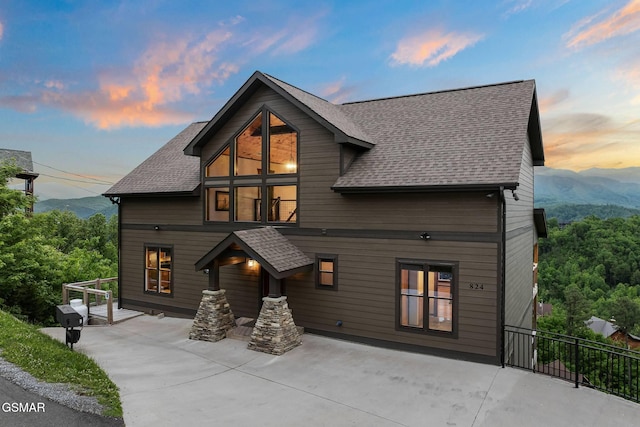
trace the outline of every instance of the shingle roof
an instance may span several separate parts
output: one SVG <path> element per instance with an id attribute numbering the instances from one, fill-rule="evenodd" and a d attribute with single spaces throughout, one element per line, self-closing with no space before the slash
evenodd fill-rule
<path id="1" fill-rule="evenodd" d="M 34 170 L 33 165 L 32 156 L 31 152 L 27 151 L 7 149 L 0 149 L 0 162 L 7 160 L 13 160 L 17 166 L 23 170 L 23 172 L 33 173 Z"/>
<path id="2" fill-rule="evenodd" d="M 191 192 L 199 186 L 199 150 L 210 138 L 258 88 L 265 85 L 275 90 L 336 134 L 336 141 L 351 143 L 366 148 L 336 181 L 332 189 L 339 192 L 418 190 L 494 186 L 517 187 L 523 153 L 529 137 L 535 165 L 544 163 L 544 157 L 540 135 L 534 81 L 530 80 L 336 105 L 265 74 L 256 72 L 209 122 L 192 124 L 109 190 L 104 195 Z"/>
<path id="3" fill-rule="evenodd" d="M 308 107 L 312 111 L 349 137 L 371 144 L 375 144 L 375 141 L 367 134 L 362 125 L 357 123 L 348 116 L 339 105 L 334 104 L 282 81 L 270 75 L 262 74 L 268 79 L 277 85 L 301 103 Z"/>
<path id="4" fill-rule="evenodd" d="M 258 255 L 260 256 L 279 273 L 314 264 L 312 260 L 273 227 L 263 227 L 265 228 L 252 229 L 237 231 L 233 233 Z"/>
<path id="5" fill-rule="evenodd" d="M 266 74 L 256 71 L 216 114 L 196 137 L 185 149 L 185 154 L 198 156 L 202 146 L 208 142 L 210 138 L 235 112 L 259 87 L 267 86 L 291 102 L 334 134 L 337 142 L 354 144 L 354 145 L 369 148 L 374 144 L 369 136 L 360 125 L 352 120 L 342 111 L 340 107 L 325 100 Z"/>
<path id="6" fill-rule="evenodd" d="M 585 325 L 594 332 L 601 334 L 605 337 L 609 337 L 616 332 L 616 328 L 612 323 L 602 319 L 595 316 L 592 316 L 589 320 L 585 321 Z"/>
<path id="7" fill-rule="evenodd" d="M 237 231 L 233 232 L 204 256 L 196 262 L 196 269 L 200 270 L 207 267 L 210 263 L 220 256 L 224 256 L 225 250 L 237 244 L 248 256 L 256 259 L 273 277 L 281 279 L 295 273 L 312 269 L 313 261 L 308 257 L 273 227 L 264 227 Z"/>
<path id="8" fill-rule="evenodd" d="M 342 105 L 342 110 L 354 121 L 363 126 L 376 143 L 375 147 L 361 155 L 344 175 L 338 178 L 334 185 L 336 191 L 361 188 L 382 187 L 427 187 L 517 183 L 525 144 L 535 87 L 534 81 L 530 80 L 503 84 L 346 104 Z"/>
<path id="9" fill-rule="evenodd" d="M 199 158 L 184 155 L 183 150 L 207 123 L 199 121 L 188 126 L 176 136 L 104 193 L 105 196 L 112 196 L 157 193 L 178 193 L 193 192 L 200 185 Z"/>

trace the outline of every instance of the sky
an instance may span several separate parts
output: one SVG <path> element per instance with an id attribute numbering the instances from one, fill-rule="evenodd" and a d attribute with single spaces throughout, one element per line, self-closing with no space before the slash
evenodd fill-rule
<path id="1" fill-rule="evenodd" d="M 30 151 L 38 174 L 34 189 L 39 199 L 88 197 L 101 194 L 193 121 L 209 120 L 257 69 L 335 103 L 419 93 L 535 78 L 547 166 L 578 171 L 595 167 L 616 169 L 640 165 L 640 0 L 602 1 L 574 0 L 419 1 L 397 0 L 232 1 L 150 0 L 105 1 L 3 0 L 0 4 L 0 148 Z"/>

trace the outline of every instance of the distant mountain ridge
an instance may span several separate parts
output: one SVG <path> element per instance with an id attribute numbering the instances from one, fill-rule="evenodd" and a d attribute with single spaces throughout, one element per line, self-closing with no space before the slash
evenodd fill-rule
<path id="1" fill-rule="evenodd" d="M 93 215 L 99 213 L 104 214 L 107 219 L 117 213 L 117 205 L 112 204 L 108 198 L 101 196 L 89 197 L 71 199 L 49 199 L 41 201 L 37 201 L 34 208 L 35 213 L 57 210 L 63 211 L 67 210 L 75 213 L 80 218 L 88 218 Z"/>
<path id="2" fill-rule="evenodd" d="M 539 207 L 548 207 L 563 204 L 594 205 L 616 205 L 634 209 L 640 208 L 640 167 L 633 167 L 621 169 L 605 169 L 595 168 L 577 172 L 566 170 L 543 167 L 535 170 L 535 204 Z"/>
<path id="3" fill-rule="evenodd" d="M 535 206 L 546 208 L 550 213 L 557 212 L 551 208 L 559 208 L 563 205 L 599 205 L 593 208 L 593 215 L 602 216 L 616 215 L 619 211 L 621 216 L 635 214 L 635 210 L 640 208 L 640 167 L 633 167 L 621 169 L 605 169 L 595 168 L 577 172 L 568 170 L 540 167 L 535 170 Z M 117 206 L 112 204 L 106 197 L 100 196 L 71 199 L 49 199 L 37 202 L 35 206 L 35 212 L 44 212 L 56 209 L 61 210 L 69 210 L 75 213 L 78 217 L 87 218 L 96 213 L 102 213 L 108 218 L 112 215 L 117 213 Z M 580 216 L 589 211 L 587 206 L 579 206 Z M 628 209 L 613 209 L 617 205 Z"/>

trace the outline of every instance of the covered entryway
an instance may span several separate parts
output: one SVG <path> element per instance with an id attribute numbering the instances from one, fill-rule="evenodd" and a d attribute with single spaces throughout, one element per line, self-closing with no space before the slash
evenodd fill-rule
<path id="1" fill-rule="evenodd" d="M 217 341 L 225 337 L 227 331 L 235 326 L 232 310 L 227 301 L 220 280 L 220 268 L 225 265 L 254 260 L 258 263 L 263 271 L 260 289 L 269 293 L 262 298 L 263 304 L 251 336 L 248 348 L 272 354 L 281 354 L 300 344 L 301 340 L 287 303 L 287 299 L 283 292 L 283 279 L 297 273 L 312 271 L 314 262 L 273 227 L 234 231 L 195 264 L 197 271 L 209 269 L 209 288 L 203 291 L 203 297 L 189 338 L 212 341 Z"/>

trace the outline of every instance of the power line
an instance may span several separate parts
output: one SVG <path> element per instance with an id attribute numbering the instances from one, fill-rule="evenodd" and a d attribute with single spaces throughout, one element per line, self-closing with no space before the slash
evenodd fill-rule
<path id="1" fill-rule="evenodd" d="M 102 182 L 91 182 L 79 180 L 71 178 L 60 177 L 58 176 L 50 175 L 43 173 L 38 174 L 40 175 L 50 177 L 55 179 L 59 179 L 63 180 L 76 182 L 88 184 L 99 185 L 113 185 L 112 183 L 106 182 L 100 183 Z"/>
<path id="2" fill-rule="evenodd" d="M 112 185 L 115 183 L 109 181 L 101 180 L 84 175 L 74 173 L 66 171 L 50 166 L 34 161 L 33 162 L 33 163 L 64 173 L 80 177 L 94 181 L 97 183 L 100 183 L 106 185 Z M 64 178 L 58 178 L 61 179 L 66 179 L 70 180 L 72 179 Z M 42 174 L 43 175 L 52 177 L 53 176 Z M 77 181 L 80 182 L 84 182 L 82 181 Z"/>
<path id="3" fill-rule="evenodd" d="M 94 181 L 95 182 L 90 182 L 75 180 L 68 178 L 58 177 L 41 173 L 41 175 L 51 177 L 53 178 L 90 184 L 113 185 L 114 183 L 109 181 L 97 179 L 92 177 L 80 174 L 70 172 L 63 170 L 41 163 L 31 160 L 32 163 L 38 164 L 39 165 L 45 167 L 67 174 L 76 176 Z M 25 161 L 29 161 L 31 159 L 26 158 L 22 156 L 18 156 Z"/>

